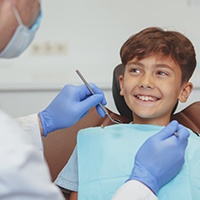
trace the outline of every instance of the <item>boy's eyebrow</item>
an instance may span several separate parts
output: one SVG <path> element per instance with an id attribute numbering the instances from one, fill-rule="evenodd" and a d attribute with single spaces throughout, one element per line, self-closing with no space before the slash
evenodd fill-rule
<path id="1" fill-rule="evenodd" d="M 135 61 L 133 62 L 131 62 L 127 64 L 127 66 L 132 65 L 144 66 L 141 62 Z"/>
<path id="2" fill-rule="evenodd" d="M 159 67 L 170 68 L 170 66 L 165 64 L 157 64 L 154 66 Z"/>
<path id="3" fill-rule="evenodd" d="M 138 61 L 133 61 L 135 62 L 131 62 L 127 64 L 127 66 L 134 65 L 141 66 L 139 67 L 144 67 L 144 64 Z M 172 67 L 168 66 L 170 65 L 164 64 L 156 64 L 154 65 L 158 68 L 167 68 L 173 70 Z"/>
<path id="4" fill-rule="evenodd" d="M 155 66 L 158 68 L 167 68 L 171 70 L 172 70 L 174 69 L 170 66 L 165 64 L 156 64 Z"/>

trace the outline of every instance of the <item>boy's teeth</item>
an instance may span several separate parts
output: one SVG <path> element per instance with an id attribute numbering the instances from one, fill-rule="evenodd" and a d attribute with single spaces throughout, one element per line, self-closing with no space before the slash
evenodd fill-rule
<path id="1" fill-rule="evenodd" d="M 153 101 L 154 99 L 154 98 L 146 96 L 138 96 L 139 99 L 145 101 Z"/>

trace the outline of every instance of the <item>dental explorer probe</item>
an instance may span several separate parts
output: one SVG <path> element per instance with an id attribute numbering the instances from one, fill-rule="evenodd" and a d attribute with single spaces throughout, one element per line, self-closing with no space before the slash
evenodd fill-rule
<path id="1" fill-rule="evenodd" d="M 105 106 L 102 105 L 102 103 L 99 103 L 99 105 L 103 110 L 110 120 L 114 123 L 118 124 L 123 123 L 119 120 L 113 119 L 108 112 Z M 87 87 L 92 94 L 94 95 L 95 93 L 94 92 L 88 83 L 78 69 L 77 71 L 76 69 L 76 72 Z"/>

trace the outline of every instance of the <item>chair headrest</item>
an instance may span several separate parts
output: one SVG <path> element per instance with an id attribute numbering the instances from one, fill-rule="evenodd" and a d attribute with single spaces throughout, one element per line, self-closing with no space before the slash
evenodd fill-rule
<path id="1" fill-rule="evenodd" d="M 116 66 L 113 72 L 113 76 L 112 89 L 113 98 L 118 111 L 121 115 L 126 117 L 132 120 L 132 112 L 129 108 L 125 102 L 124 97 L 120 95 L 120 91 L 119 78 L 120 75 L 123 75 L 124 71 L 124 67 L 121 63 L 120 65 Z"/>

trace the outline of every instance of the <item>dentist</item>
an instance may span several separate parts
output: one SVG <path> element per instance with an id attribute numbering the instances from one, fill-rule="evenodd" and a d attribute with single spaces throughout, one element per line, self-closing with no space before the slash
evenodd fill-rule
<path id="1" fill-rule="evenodd" d="M 47 108 L 37 114 L 19 118 L 15 121 L 0 109 L 0 192 L 0 199 L 4 200 L 8 199 L 17 200 L 27 199 L 32 200 L 63 200 L 64 198 L 58 187 L 52 184 L 48 168 L 40 152 L 43 151 L 41 136 L 48 136 L 49 133 L 55 130 L 71 126 L 87 114 L 88 110 L 94 106 L 96 106 L 98 114 L 103 117 L 105 113 L 97 106 L 100 102 L 104 105 L 107 103 L 101 90 L 93 84 L 90 84 L 96 95 L 88 96 L 90 93 L 84 85 L 78 86 L 66 85 L 50 104 Z M 184 154 L 187 143 L 188 134 L 186 129 L 183 128 L 177 131 L 181 137 L 177 139 L 173 133 L 177 130 L 178 122 L 172 122 L 160 132 L 148 139 L 142 146 L 138 152 L 134 165 L 133 170 L 128 181 L 118 190 L 113 198 L 115 200 L 121 199 L 152 200 L 157 198 L 151 190 L 156 185 L 158 190 L 179 172 L 184 162 Z M 40 2 L 36 0 L 0 0 L 0 58 L 11 58 L 19 56 L 28 46 L 33 39 L 41 20 Z M 151 153 L 147 160 L 144 156 L 150 149 Z M 155 147 L 155 141 L 160 149 L 160 154 Z M 155 174 L 151 173 L 152 169 L 155 169 Z M 161 171 L 156 167 L 159 165 L 162 170 Z M 163 154 L 165 154 L 165 160 L 163 160 Z"/>

